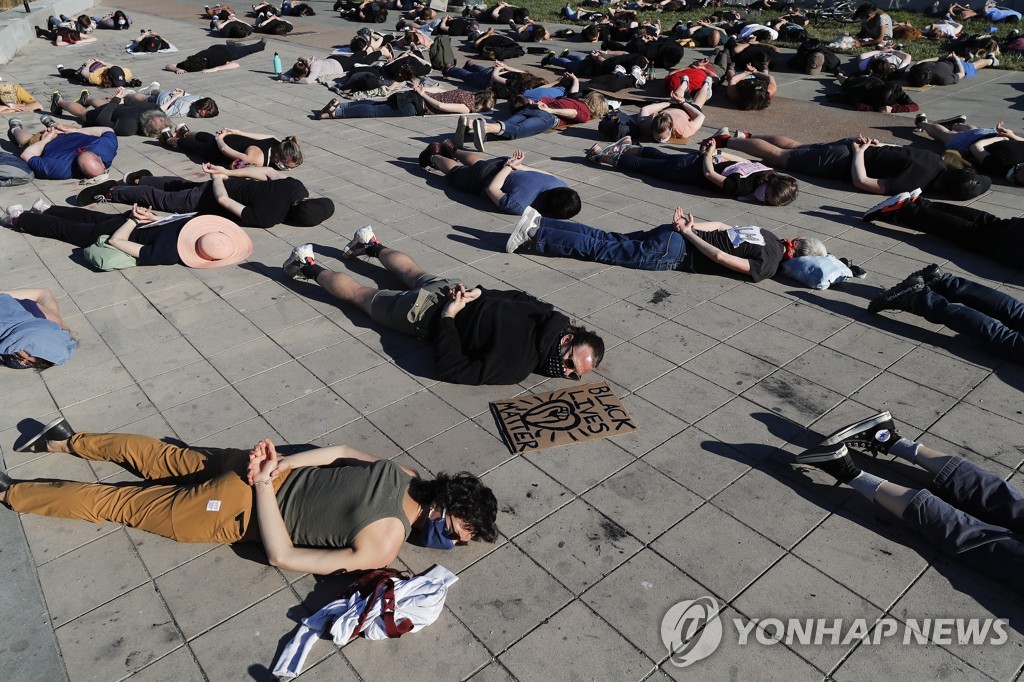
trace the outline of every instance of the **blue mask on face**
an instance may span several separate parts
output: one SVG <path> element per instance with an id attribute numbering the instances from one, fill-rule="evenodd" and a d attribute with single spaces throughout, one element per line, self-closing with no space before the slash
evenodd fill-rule
<path id="1" fill-rule="evenodd" d="M 441 516 L 432 520 L 428 518 L 423 528 L 421 542 L 424 547 L 443 550 L 450 550 L 454 548 L 455 544 L 454 540 L 449 537 L 449 533 L 446 522 L 447 518 L 446 510 L 442 510 Z"/>

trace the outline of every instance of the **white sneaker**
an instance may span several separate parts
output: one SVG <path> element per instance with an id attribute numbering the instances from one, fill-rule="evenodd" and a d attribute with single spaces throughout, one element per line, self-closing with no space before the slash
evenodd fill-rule
<path id="1" fill-rule="evenodd" d="M 350 259 L 363 254 L 368 246 L 372 244 L 380 244 L 379 240 L 375 237 L 372 226 L 367 225 L 358 229 L 354 234 L 353 238 L 345 247 L 342 254 L 343 258 Z"/>
<path id="2" fill-rule="evenodd" d="M 288 258 L 282 266 L 285 273 L 288 277 L 293 278 L 304 277 L 301 272 L 301 267 L 311 261 L 315 262 L 315 253 L 314 255 L 312 244 L 308 243 L 294 247 Z"/>
<path id="3" fill-rule="evenodd" d="M 40 214 L 44 212 L 51 207 L 51 204 L 46 202 L 42 197 L 32 204 L 30 211 L 34 213 Z"/>
<path id="4" fill-rule="evenodd" d="M 630 73 L 634 78 L 638 87 L 641 87 L 645 85 L 647 81 L 643 71 L 638 65 L 634 65 L 631 70 Z"/>
<path id="5" fill-rule="evenodd" d="M 473 141 L 475 149 L 479 152 L 484 152 L 485 148 L 486 134 L 484 118 L 478 117 L 472 120 Z"/>
<path id="6" fill-rule="evenodd" d="M 512 254 L 521 246 L 532 239 L 532 234 L 535 234 L 539 226 L 541 216 L 537 210 L 532 207 L 527 207 L 509 238 L 506 245 L 506 252 Z"/>
<path id="7" fill-rule="evenodd" d="M 617 100 L 610 99 L 606 99 L 606 103 L 608 107 L 608 109 L 612 111 L 616 111 L 620 109 L 622 102 Z"/>
<path id="8" fill-rule="evenodd" d="M 145 95 L 149 96 L 155 94 L 160 91 L 160 83 L 155 81 L 144 88 L 139 90 L 139 94 Z"/>
<path id="9" fill-rule="evenodd" d="M 23 206 L 19 204 L 15 204 L 7 207 L 0 217 L 0 225 L 10 228 L 14 227 L 13 221 L 24 212 Z"/>
<path id="10" fill-rule="evenodd" d="M 613 70 L 613 75 L 620 75 L 624 76 L 627 73 L 624 66 L 620 65 L 616 65 Z"/>

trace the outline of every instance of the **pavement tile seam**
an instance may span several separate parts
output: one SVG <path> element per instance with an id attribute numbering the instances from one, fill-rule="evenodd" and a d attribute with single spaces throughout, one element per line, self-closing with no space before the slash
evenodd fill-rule
<path id="1" fill-rule="evenodd" d="M 568 276 L 574 280 L 580 282 L 585 282 L 592 278 L 593 274 L 584 274 L 583 276 L 579 276 L 574 273 L 578 271 L 573 269 L 567 271 L 569 272 Z M 857 234 L 856 230 L 851 226 L 846 230 L 840 233 L 835 237 L 841 237 L 844 233 L 848 233 L 852 236 Z M 558 271 L 560 273 L 564 271 L 559 269 L 558 263 L 551 263 L 550 265 L 546 264 L 545 266 L 549 268 L 554 271 Z M 374 130 L 379 130 L 386 129 L 382 126 L 370 125 L 365 128 L 369 131 Z M 396 126 L 390 126 L 390 125 L 385 128 L 389 130 L 394 130 L 396 136 L 401 134 L 400 129 Z M 881 376 L 883 374 L 890 372 L 899 376 L 894 370 L 885 369 L 879 371 L 877 376 Z M 969 390 L 963 395 L 958 395 L 953 397 L 961 398 L 965 397 L 971 394 L 971 393 L 977 386 L 977 385 Z M 513 275 L 510 275 L 508 279 L 510 284 L 514 286 L 515 282 L 515 279 Z M 617 443 L 613 443 L 616 447 L 616 449 L 627 450 L 623 446 Z M 768 316 L 769 317 L 764 318 L 764 323 L 765 322 L 771 325 L 772 317 Z M 636 388 L 632 391 L 624 391 L 624 395 L 630 395 L 636 392 Z M 920 343 L 912 348 L 919 348 L 923 346 L 928 346 L 929 344 Z M 226 85 L 230 82 L 226 77 L 220 81 Z M 300 109 L 298 105 L 289 108 L 292 110 L 299 111 Z M 856 394 L 856 390 L 849 391 L 847 396 Z M 876 255 L 878 256 L 885 252 L 881 249 L 879 249 Z M 622 196 L 628 196 L 624 193 L 628 193 L 628 189 L 624 188 Z M 370 145 L 365 146 L 360 146 L 359 148 L 374 148 Z M 987 410 L 989 406 L 981 406 L 980 409 Z M 821 419 L 823 418 L 831 412 L 827 412 L 818 419 Z M 382 197 L 387 196 L 383 193 L 379 194 L 375 193 L 378 196 Z M 893 360 L 889 368 L 896 364 L 896 360 Z M 711 497 L 713 498 L 717 495 L 723 491 L 718 491 Z M 543 263 L 543 258 L 535 262 Z M 959 400 L 954 403 L 954 407 L 959 404 Z M 424 240 L 423 244 L 429 244 L 429 241 Z M 558 291 L 560 291 L 567 288 L 567 286 L 559 289 Z M 848 324 L 852 325 L 855 324 L 855 321 L 852 321 Z M 856 207 L 858 204 L 854 203 L 850 205 Z M 555 165 L 554 168 L 560 168 L 560 165 Z M 558 139 L 559 145 L 563 140 Z M 615 301 L 611 301 L 611 305 L 615 304 Z M 655 674 L 656 670 L 651 672 L 651 674 Z M 993 373 L 990 372 L 986 377 L 991 375 Z M 857 240 L 850 240 L 854 242 L 857 242 Z M 615 195 L 616 194 L 621 194 L 616 191 Z M 1017 468 L 1021 468 L 1020 467 L 1019 463 Z M 287 116 L 287 114 L 283 114 L 283 116 Z M 54 272 L 59 273 L 55 269 Z M 211 84 L 211 87 L 216 87 Z M 874 248 L 873 245 L 869 248 Z M 424 132 L 424 134 L 430 134 L 425 132 Z M 736 478 L 738 480 L 741 476 Z M 722 343 L 720 340 L 719 345 Z M 375 145 L 377 140 L 375 139 Z M 594 186 L 600 186 L 595 184 Z M 855 195 L 853 199 L 856 199 Z M 842 394 L 845 392 L 839 392 Z M 313 127 L 309 129 L 314 129 Z M 680 365 L 676 367 L 681 367 Z M 668 440 L 666 438 L 666 443 Z M 102 335 L 99 336 L 102 338 Z M 567 168 L 570 166 L 566 166 Z M 553 137 L 555 136 L 550 136 Z M 549 166 L 544 166 L 547 167 Z M 472 261 L 475 262 L 477 261 Z M 912 351 L 907 351 L 910 352 Z M 792 359 L 791 362 L 792 364 Z M 996 414 L 998 413 L 993 413 Z"/>

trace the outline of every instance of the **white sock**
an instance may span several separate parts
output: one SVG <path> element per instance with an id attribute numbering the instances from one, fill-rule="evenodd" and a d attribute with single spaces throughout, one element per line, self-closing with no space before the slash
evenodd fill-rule
<path id="1" fill-rule="evenodd" d="M 890 449 L 890 453 L 908 461 L 912 464 L 917 464 L 917 456 L 919 445 L 918 443 L 901 437 Z"/>
<path id="2" fill-rule="evenodd" d="M 879 487 L 885 480 L 863 471 L 848 483 L 852 488 L 872 502 Z"/>

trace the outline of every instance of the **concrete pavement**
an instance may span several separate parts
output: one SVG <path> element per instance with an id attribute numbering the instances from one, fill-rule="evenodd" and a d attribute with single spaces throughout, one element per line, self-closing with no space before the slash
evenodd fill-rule
<path id="1" fill-rule="evenodd" d="M 133 432 L 215 446 L 245 446 L 264 436 L 281 443 L 347 444 L 430 472 L 471 470 L 493 487 L 501 503 L 499 542 L 444 553 L 405 546 L 399 562 L 415 572 L 440 562 L 460 575 L 438 623 L 396 642 L 317 643 L 302 679 L 661 680 L 696 674 L 710 679 L 1019 678 L 1024 659 L 1024 611 L 1019 596 L 947 560 L 886 513 L 815 472 L 794 468 L 791 457 L 822 434 L 881 409 L 892 410 L 904 435 L 967 457 L 1020 484 L 1023 369 L 985 354 L 971 341 L 909 315 L 868 316 L 866 301 L 913 270 L 935 261 L 1024 299 L 1022 274 L 927 235 L 859 220 L 879 198 L 808 180 L 795 204 L 780 209 L 741 203 L 702 190 L 651 183 L 583 162 L 583 150 L 598 138 L 595 125 L 518 141 L 530 161 L 567 179 L 584 197 L 583 222 L 622 232 L 664 223 L 679 204 L 705 219 L 761 225 L 786 236 L 815 236 L 869 270 L 868 278 L 830 291 L 810 291 L 781 278 L 756 285 L 728 277 L 634 271 L 571 260 L 505 254 L 502 246 L 515 221 L 481 201 L 445 193 L 442 180 L 415 164 L 423 145 L 454 130 L 452 117 L 312 122 L 308 116 L 332 96 L 324 87 L 281 84 L 270 78 L 274 50 L 285 63 L 347 40 L 355 29 L 315 0 L 316 18 L 296 21 L 298 33 L 224 73 L 178 76 L 159 69 L 211 43 L 192 2 L 132 3 L 135 28 L 154 28 L 179 48 L 178 54 L 128 57 L 125 32 L 99 32 L 97 45 L 58 49 L 36 40 L 0 72 L 45 100 L 54 88 L 77 94 L 53 69 L 94 55 L 127 64 L 140 79 L 216 96 L 223 114 L 213 121 L 187 121 L 193 130 L 227 127 L 300 137 L 307 161 L 293 174 L 339 207 L 321 227 L 250 230 L 256 248 L 247 266 L 203 272 L 168 266 L 96 274 L 65 244 L 0 230 L 1 288 L 49 287 L 81 344 L 70 364 L 41 373 L 5 371 L 0 433 L 7 467 L 15 477 L 124 482 L 132 477 L 117 467 L 63 456 L 14 453 L 10 448 L 30 418 L 45 421 L 61 411 L 77 429 Z M 269 680 L 269 668 L 299 619 L 332 598 L 342 582 L 272 569 L 250 548 L 179 544 L 117 526 L 0 513 L 5 627 L 0 648 L 18 680 Z M 430 272 L 535 294 L 602 333 L 610 347 L 598 377 L 610 381 L 643 427 L 631 436 L 511 458 L 500 442 L 486 402 L 557 385 L 536 375 L 516 387 L 460 387 L 437 382 L 428 346 L 374 328 L 362 314 L 334 304 L 314 285 L 285 280 L 278 266 L 293 245 L 311 241 L 327 263 L 369 281 L 389 282 L 371 264 L 340 262 L 337 255 L 356 228 L 369 222 L 385 244 L 406 251 Z M 739 644 L 732 618 L 848 619 L 1008 618 L 1005 644 Z M 817 104 L 826 81 L 782 73 L 780 99 L 761 114 L 709 106 L 707 133 L 722 125 L 819 141 L 858 131 L 928 146 L 912 132 L 912 117 L 862 113 Z M 960 85 L 913 94 L 933 119 L 964 112 L 980 124 L 1021 125 L 1023 74 L 992 70 Z M 669 662 L 659 625 L 673 603 L 710 594 L 726 607 L 724 644 L 707 659 L 682 669 Z M 123 139 L 113 176 L 139 168 L 197 178 L 197 166 L 143 138 Z M 0 189 L 0 203 L 66 202 L 80 190 L 73 180 Z M 1023 191 L 1000 184 L 972 204 L 1003 217 L 1024 214 Z M 858 459 L 870 472 L 920 487 L 927 479 L 904 463 Z M 515 146 L 495 142 L 488 153 L 508 154 Z"/>

